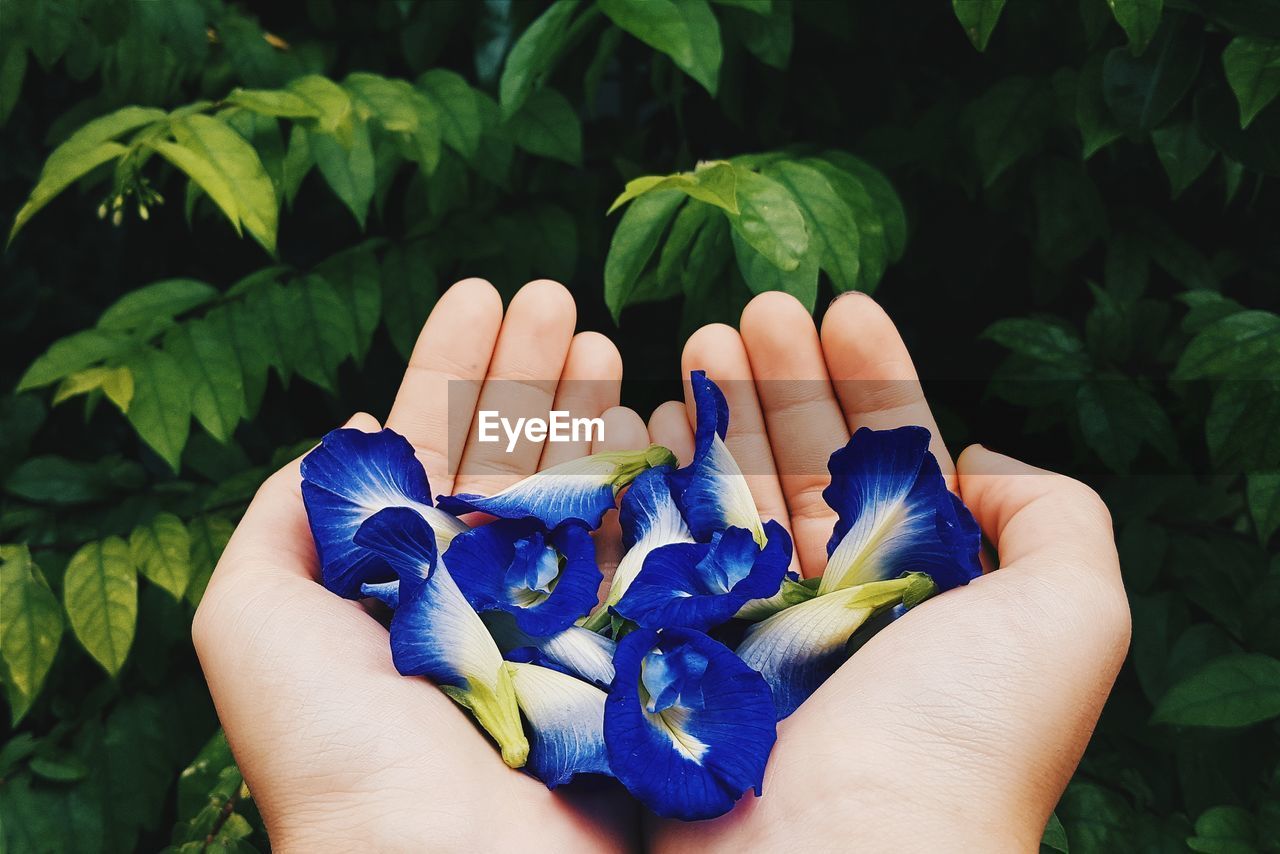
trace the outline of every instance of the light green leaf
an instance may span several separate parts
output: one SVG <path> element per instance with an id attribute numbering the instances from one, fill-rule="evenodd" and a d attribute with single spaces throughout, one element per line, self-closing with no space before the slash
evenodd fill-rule
<path id="1" fill-rule="evenodd" d="M 332 190 L 354 215 L 361 228 L 365 227 L 368 212 L 376 187 L 375 163 L 367 126 L 361 123 L 352 128 L 350 148 L 345 148 L 336 137 L 324 133 L 312 132 L 308 139 L 310 150 L 317 166 Z"/>
<path id="2" fill-rule="evenodd" d="M 71 558 L 64 576 L 64 604 L 72 630 L 85 648 L 111 676 L 117 675 L 125 661 L 134 637 L 137 617 L 137 577 L 128 546 L 121 538 L 113 536 L 84 546 Z"/>
<path id="3" fill-rule="evenodd" d="M 1208 377 L 1247 379 L 1274 376 L 1280 361 L 1280 316 L 1264 311 L 1255 310 L 1235 313 L 1220 319 L 1201 330 L 1186 348 L 1175 370 L 1175 376 L 1181 379 L 1194 379 Z"/>
<path id="4" fill-rule="evenodd" d="M 454 72 L 443 69 L 434 69 L 424 74 L 418 81 L 418 86 L 428 97 L 440 114 L 442 136 L 444 143 L 470 161 L 474 159 L 479 151 L 484 124 L 476 93 L 464 78 Z"/>
<path id="5" fill-rule="evenodd" d="M 285 118 L 320 118 L 325 111 L 318 105 L 307 100 L 295 93 L 285 90 L 265 90 L 236 88 L 224 99 L 225 103 L 237 106 L 261 115 Z"/>
<path id="6" fill-rule="evenodd" d="M 1243 727 L 1280 716 L 1280 660 L 1263 654 L 1237 653 L 1219 657 L 1173 685 L 1157 703 L 1152 722 L 1184 726 Z"/>
<path id="7" fill-rule="evenodd" d="M 509 126 L 517 146 L 535 155 L 560 160 L 573 165 L 582 165 L 582 128 L 577 113 L 565 97 L 554 89 L 544 88 L 529 94 L 522 106 L 509 121 Z"/>
<path id="8" fill-rule="evenodd" d="M 1236 806 L 1217 806 L 1208 809 L 1197 818 L 1195 824 L 1195 835 L 1185 839 L 1189 850 L 1203 854 L 1257 854 L 1259 840 L 1253 816 L 1244 808 Z"/>
<path id="9" fill-rule="evenodd" d="M 736 196 L 739 208 L 738 215 L 728 215 L 731 225 L 754 249 L 782 271 L 789 272 L 797 269 L 809 245 L 809 237 L 801 211 L 789 191 L 774 180 L 745 168 L 736 168 Z"/>
<path id="10" fill-rule="evenodd" d="M 1005 4 L 1005 0 L 952 0 L 953 10 L 971 42 L 979 52 L 984 52 Z"/>
<path id="11" fill-rule="evenodd" d="M 383 321 L 397 352 L 408 361 L 418 336 L 438 294 L 438 284 L 428 245 L 423 239 L 394 245 L 384 255 L 381 278 L 382 282 Z"/>
<path id="12" fill-rule="evenodd" d="M 783 271 L 749 244 L 738 229 L 733 229 L 731 235 L 734 252 L 740 272 L 752 292 L 757 294 L 769 291 L 783 291 L 797 298 L 809 311 L 813 310 L 817 294 L 819 265 L 818 252 L 812 248 L 800 258 L 797 266 L 789 271 Z"/>
<path id="13" fill-rule="evenodd" d="M 133 396 L 134 388 L 133 376 L 127 367 L 119 366 L 110 368 L 101 366 L 82 370 L 68 376 L 60 384 L 53 398 L 53 404 L 57 405 L 72 397 L 101 390 L 122 412 L 127 412 Z"/>
<path id="14" fill-rule="evenodd" d="M 630 305 L 658 298 L 655 294 L 656 276 L 647 282 L 642 276 L 663 232 L 686 197 L 681 191 L 664 190 L 645 194 L 637 199 L 624 213 L 612 238 L 604 269 L 605 301 L 615 321 L 619 320 L 623 309 Z"/>
<path id="15" fill-rule="evenodd" d="M 1247 128 L 1260 111 L 1280 94 L 1280 40 L 1266 39 L 1241 36 L 1232 40 L 1223 52 L 1222 60 L 1227 79 L 1238 101 L 1240 112 L 1240 128 Z"/>
<path id="16" fill-rule="evenodd" d="M 849 208 L 858 231 L 859 260 L 858 289 L 868 293 L 874 292 L 888 265 L 890 256 L 890 243 L 878 200 L 873 197 L 862 180 L 853 174 L 834 165 L 826 159 L 813 158 L 800 161 L 821 173 Z M 905 233 L 905 218 L 901 224 Z"/>
<path id="17" fill-rule="evenodd" d="M 616 25 L 655 49 L 669 56 L 676 65 L 696 80 L 712 95 L 716 94 L 723 53 L 718 24 L 706 0 L 598 0 L 598 6 Z"/>
<path id="18" fill-rule="evenodd" d="M 96 325 L 100 329 L 127 331 L 138 329 L 153 329 L 159 323 L 166 324 L 178 315 L 211 302 L 218 297 L 218 290 L 203 282 L 187 278 L 173 278 L 159 281 L 127 293 L 102 312 Z"/>
<path id="19" fill-rule="evenodd" d="M 881 222 L 887 251 L 887 261 L 895 262 L 901 259 L 905 251 L 908 234 L 906 215 L 902 202 L 893 185 L 883 173 L 862 159 L 843 151 L 829 150 L 823 153 L 822 158 L 859 180 L 873 203 L 876 216 Z"/>
<path id="20" fill-rule="evenodd" d="M 1170 180 L 1172 197 L 1176 198 L 1208 168 L 1216 152 L 1201 139 L 1194 123 L 1186 122 L 1163 127 L 1152 132 L 1152 138 L 1158 157 Z"/>
<path id="21" fill-rule="evenodd" d="M 306 103 L 317 115 L 314 128 L 335 137 L 345 146 L 350 145 L 350 136 L 354 123 L 354 106 L 348 93 L 335 82 L 319 75 L 306 75 L 288 82 L 287 89 Z"/>
<path id="22" fill-rule="evenodd" d="M 1083 159 L 1088 160 L 1095 153 L 1121 137 L 1123 133 L 1111 115 L 1103 95 L 1103 66 L 1106 54 L 1096 53 L 1089 56 L 1082 67 L 1076 79 L 1077 88 L 1075 106 L 1075 118 L 1083 139 Z"/>
<path id="23" fill-rule="evenodd" d="M 1146 49 L 1159 26 L 1163 9 L 1163 0 L 1107 0 L 1116 20 L 1128 37 L 1130 50 L 1134 56 L 1141 55 Z"/>
<path id="24" fill-rule="evenodd" d="M 177 600 L 181 601 L 192 573 L 190 534 L 181 519 L 171 513 L 163 512 L 156 515 L 151 521 L 138 525 L 130 535 L 129 544 L 131 558 L 138 571 L 154 583 L 166 590 Z"/>
<path id="25" fill-rule="evenodd" d="M 185 592 L 185 597 L 192 606 L 198 605 L 208 584 L 214 569 L 235 528 L 235 524 L 224 516 L 215 514 L 209 514 L 196 517 L 189 522 L 191 573 L 189 582 Z"/>
<path id="26" fill-rule="evenodd" d="M 230 340 L 221 335 L 219 328 L 203 319 L 174 326 L 164 340 L 164 350 L 176 360 L 185 378 L 185 384 L 189 390 L 191 411 L 203 427 L 218 441 L 224 444 L 229 441 L 245 409 L 243 379 L 236 351 Z"/>
<path id="27" fill-rule="evenodd" d="M 361 364 L 370 346 L 382 311 L 378 264 L 371 245 L 363 244 L 332 256 L 314 268 L 314 272 L 329 281 L 336 289 L 345 302 L 355 330 L 357 343 L 354 354 L 357 364 Z"/>
<path id="28" fill-rule="evenodd" d="M 0 652 L 14 725 L 22 717 L 38 695 L 56 654 L 63 631 L 62 609 L 32 560 L 27 545 L 0 545 Z"/>
<path id="29" fill-rule="evenodd" d="M 859 271 L 859 234 L 849 207 L 820 172 L 809 166 L 793 161 L 781 161 L 765 169 L 766 174 L 784 187 L 795 200 L 803 215 L 810 242 L 807 256 L 813 256 L 830 277 L 837 291 L 851 290 L 857 286 Z M 813 292 L 805 302 L 811 310 L 816 294 L 816 281 Z M 807 289 L 807 274 L 803 288 Z"/>
<path id="30" fill-rule="evenodd" d="M 1280 472 L 1260 472 L 1247 475 L 1247 501 L 1260 541 L 1265 544 L 1280 526 Z"/>
<path id="31" fill-rule="evenodd" d="M 420 129 L 424 103 L 427 110 L 432 109 L 424 96 L 404 80 L 386 78 L 372 73 L 354 72 L 345 78 L 343 85 L 351 95 L 358 116 L 363 119 L 375 119 L 388 131 L 395 133 L 414 133 Z"/>
<path id="32" fill-rule="evenodd" d="M 712 161 L 698 164 L 694 171 L 663 176 L 646 176 L 629 181 L 621 194 L 614 200 L 607 213 L 611 213 L 628 202 L 645 194 L 676 188 L 690 197 L 719 207 L 731 214 L 740 214 L 737 195 L 738 176 L 742 171 L 727 161 Z"/>
<path id="33" fill-rule="evenodd" d="M 504 116 L 510 117 L 518 111 L 532 92 L 542 87 L 567 46 L 572 16 L 579 4 L 579 0 L 555 0 L 550 7 L 529 25 L 516 41 L 508 54 L 499 83 L 499 100 Z"/>
<path id="34" fill-rule="evenodd" d="M 189 381 L 176 359 L 168 353 L 148 347 L 137 351 L 124 362 L 134 376 L 135 392 L 126 417 L 142 439 L 166 461 L 175 472 L 179 469 L 182 449 L 185 445 L 190 427 L 192 396 Z"/>
<path id="35" fill-rule="evenodd" d="M 93 329 L 79 331 L 53 343 L 45 353 L 34 361 L 19 381 L 16 391 L 21 392 L 49 384 L 97 363 L 120 355 L 135 346 L 134 340 L 118 332 Z"/>
<path id="36" fill-rule="evenodd" d="M 303 181 L 314 165 L 314 159 L 310 148 L 308 132 L 303 126 L 295 124 L 291 129 L 288 144 L 282 166 L 282 189 L 285 201 L 291 208 Z"/>

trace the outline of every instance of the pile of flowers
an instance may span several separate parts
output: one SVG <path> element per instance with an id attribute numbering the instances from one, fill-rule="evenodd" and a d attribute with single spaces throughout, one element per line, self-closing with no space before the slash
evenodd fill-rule
<path id="1" fill-rule="evenodd" d="M 947 489 L 923 427 L 876 431 L 863 428 L 830 457 L 831 482 L 823 496 L 839 517 L 827 547 L 829 561 L 822 576 L 802 580 L 789 571 L 793 544 L 783 526 L 760 518 L 739 467 L 724 442 L 730 414 L 722 392 L 700 371 L 691 376 L 697 416 L 695 458 L 682 469 L 666 447 L 598 454 L 545 470 L 491 496 L 463 494 L 432 499 L 426 475 L 408 441 L 394 432 L 333 431 L 303 460 L 303 494 L 327 589 L 347 598 L 377 598 L 391 608 L 390 643 L 394 666 L 405 676 L 426 677 L 471 714 L 496 743 L 505 762 L 556 788 L 580 774 L 610 775 L 659 816 L 692 820 L 725 814 L 748 788 L 761 795 L 765 765 L 776 738 L 776 723 L 796 710 L 841 664 L 866 633 L 935 594 L 978 576 L 979 529 L 964 505 Z M 603 600 L 592 532 L 617 508 L 626 549 Z M 471 528 L 457 516 L 479 511 L 494 520 Z"/>

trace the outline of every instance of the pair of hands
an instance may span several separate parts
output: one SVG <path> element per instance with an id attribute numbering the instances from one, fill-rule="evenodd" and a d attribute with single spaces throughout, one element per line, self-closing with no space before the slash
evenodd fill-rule
<path id="1" fill-rule="evenodd" d="M 463 850 L 470 851 L 717 850 L 1035 850 L 1046 821 L 1078 762 L 1128 647 L 1129 617 L 1106 507 L 1088 487 L 974 445 L 953 462 L 940 438 L 905 346 L 891 321 L 870 298 L 852 293 L 833 302 L 818 330 L 806 309 L 788 295 L 768 292 L 749 303 L 739 332 L 721 324 L 702 328 L 685 344 L 683 370 L 702 368 L 724 389 L 733 416 L 727 443 L 747 475 L 759 511 L 791 531 L 799 572 L 818 575 L 836 515 L 822 501 L 826 458 L 859 427 L 927 426 L 941 467 L 998 550 L 1001 569 L 923 604 L 873 638 L 780 727 L 759 800 L 748 793 L 734 811 L 715 821 L 643 823 L 636 807 L 612 793 L 554 791 L 508 768 L 463 711 L 425 680 L 402 678 L 392 665 L 385 629 L 358 604 L 323 590 L 301 496 L 297 461 L 263 484 L 218 564 L 195 618 L 193 636 L 221 721 L 277 850 Z M 466 279 L 445 293 L 428 319 L 385 425 L 412 441 L 437 493 L 493 492 L 534 472 L 587 453 L 662 443 L 687 463 L 693 449 L 692 404 L 667 402 L 646 421 L 619 403 L 622 359 L 607 337 L 575 332 L 576 306 L 563 286 L 544 280 L 523 287 L 504 314 L 499 294 L 487 282 Z M 519 447 L 509 455 L 499 443 L 449 447 L 448 421 L 494 404 L 500 386 L 504 414 L 543 414 L 552 408 L 605 420 L 604 442 Z M 599 560 L 607 576 L 622 552 L 615 523 L 598 534 Z M 347 426 L 375 432 L 380 422 L 360 413 Z"/>

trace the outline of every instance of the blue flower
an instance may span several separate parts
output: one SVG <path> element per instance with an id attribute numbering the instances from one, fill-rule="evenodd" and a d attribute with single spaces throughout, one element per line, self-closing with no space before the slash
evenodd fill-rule
<path id="1" fill-rule="evenodd" d="M 695 539 L 705 543 L 716 533 L 734 527 L 747 529 L 762 546 L 766 535 L 748 485 L 737 463 L 724 443 L 729 421 L 727 402 L 718 387 L 701 371 L 692 371 L 690 380 L 696 409 L 695 451 L 692 463 L 672 474 L 673 493 Z"/>
<path id="2" fill-rule="evenodd" d="M 471 711 L 481 725 L 499 743 L 505 763 L 518 768 L 526 762 L 529 746 L 522 728 L 510 672 L 485 625 L 460 592 L 443 563 L 438 561 L 433 530 L 416 511 L 405 507 L 391 507 L 375 513 L 359 527 L 354 541 L 387 561 L 399 575 L 398 607 L 390 624 L 390 639 L 393 661 L 401 675 L 428 677 L 454 700 Z"/>
<path id="3" fill-rule="evenodd" d="M 534 663 L 510 661 L 506 666 L 511 673 L 517 701 L 531 729 L 529 758 L 525 768 L 551 789 L 568 782 L 578 774 L 610 774 L 603 729 L 606 694 L 601 689 L 557 670 Z"/>
<path id="4" fill-rule="evenodd" d="M 437 543 L 446 548 L 454 535 L 466 530 L 466 526 L 452 515 L 433 507 L 427 477 L 408 440 L 389 429 L 370 434 L 350 428 L 332 431 L 301 461 L 302 493 L 322 569 L 322 580 L 328 589 L 346 598 L 360 598 L 361 584 L 392 581 L 394 574 L 383 558 L 354 544 L 353 537 L 363 521 L 386 507 L 412 507 L 433 527 Z"/>
<path id="5" fill-rule="evenodd" d="M 569 522 L 549 531 L 535 518 L 501 519 L 457 535 L 444 556 L 450 572 L 476 611 L 501 610 L 513 615 L 520 630 L 534 636 L 548 636 L 566 629 L 595 605 L 602 576 L 596 563 L 594 542 L 584 524 Z"/>
<path id="6" fill-rule="evenodd" d="M 641 473 L 652 466 L 674 464 L 674 457 L 668 449 L 656 444 L 642 450 L 598 453 L 545 469 L 491 496 L 463 494 L 439 497 L 439 507 L 456 514 L 478 511 L 503 519 L 536 518 L 548 529 L 554 529 L 569 521 L 575 521 L 593 530 L 599 527 L 605 513 L 614 508 L 618 492 Z"/>
<path id="7" fill-rule="evenodd" d="M 604 730 L 610 768 L 630 792 L 659 816 L 689 820 L 711 818 L 726 813 L 748 788 L 761 793 L 766 762 L 776 738 L 774 708 L 766 682 L 728 649 L 697 630 L 673 628 L 657 632 L 638 628 L 619 642 L 615 663 L 617 674 L 605 705 Z"/>
<path id="8" fill-rule="evenodd" d="M 791 559 L 791 539 L 778 522 L 770 521 L 764 527 L 767 540 L 763 550 L 749 531 L 735 526 L 714 534 L 709 543 L 674 544 L 661 547 L 649 553 L 641 570 L 614 608 L 617 613 L 645 628 L 656 629 L 679 626 L 707 630 L 728 621 L 749 601 L 769 597 L 778 592 Z"/>
<path id="9" fill-rule="evenodd" d="M 895 578 L 907 572 L 925 572 L 943 591 L 965 583 L 982 573 L 979 561 L 980 533 L 976 521 L 956 496 L 947 489 L 934 455 L 928 451 L 930 433 L 923 427 L 904 427 L 892 430 L 876 431 L 861 427 L 845 447 L 833 453 L 828 465 L 833 479 L 822 495 L 839 516 L 828 544 L 828 562 L 819 587 L 819 594 L 868 582 Z"/>
<path id="10" fill-rule="evenodd" d="M 545 636 L 533 636 L 521 630 L 511 614 L 501 611 L 487 611 L 482 617 L 498 645 L 509 659 L 530 661 L 559 669 L 606 689 L 614 677 L 613 658 L 616 646 L 613 640 L 579 626 L 571 626 L 561 631 Z M 513 659 L 513 654 L 520 650 L 527 655 L 529 650 L 535 651 L 537 657 Z"/>

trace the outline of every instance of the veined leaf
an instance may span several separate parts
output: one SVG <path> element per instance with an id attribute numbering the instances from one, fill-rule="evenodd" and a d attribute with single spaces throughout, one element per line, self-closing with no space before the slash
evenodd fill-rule
<path id="1" fill-rule="evenodd" d="M 133 373 L 125 366 L 105 367 L 100 366 L 82 370 L 68 376 L 60 384 L 53 398 L 53 404 L 57 405 L 72 397 L 101 390 L 122 412 L 127 412 L 134 393 Z"/>
<path id="2" fill-rule="evenodd" d="M 953 10 L 971 42 L 979 52 L 984 52 L 997 23 L 1006 0 L 952 0 Z"/>
<path id="3" fill-rule="evenodd" d="M 995 322 L 982 333 L 982 337 L 994 341 L 1018 354 L 1064 371 L 1064 377 L 1080 377 L 1089 369 L 1089 362 L 1083 342 L 1074 334 L 1055 324 L 1031 318 L 1010 318 Z"/>
<path id="4" fill-rule="evenodd" d="M 788 190 L 774 180 L 748 169 L 736 168 L 736 196 L 739 208 L 739 214 L 728 216 L 732 227 L 762 256 L 785 273 L 797 269 L 809 245 L 809 237 L 802 212 Z"/>
<path id="5" fill-rule="evenodd" d="M 414 102 L 424 97 L 404 80 L 391 79 L 375 74 L 364 72 L 355 72 L 344 78 L 343 85 L 351 95 L 358 115 L 363 119 L 375 118 L 389 132 L 412 133 L 420 128 L 420 113 Z"/>
<path id="6" fill-rule="evenodd" d="M 477 94 L 463 78 L 454 72 L 443 69 L 434 69 L 424 74 L 418 81 L 419 86 L 439 112 L 442 124 L 442 137 L 445 144 L 456 151 L 469 161 L 474 159 L 479 151 L 483 125 Z"/>
<path id="7" fill-rule="evenodd" d="M 261 115 L 284 118 L 320 118 L 324 112 L 320 106 L 292 92 L 285 90 L 267 90 L 236 88 L 223 100 L 227 103 L 240 107 Z"/>
<path id="8" fill-rule="evenodd" d="M 16 391 L 21 392 L 49 384 L 105 360 L 121 355 L 135 346 L 135 341 L 127 335 L 113 331 L 91 329 L 78 332 L 54 342 L 45 353 L 34 361 L 19 381 Z"/>
<path id="9" fill-rule="evenodd" d="M 1280 92 L 1280 40 L 1256 38 L 1241 36 L 1232 40 L 1223 52 L 1222 60 L 1227 79 L 1238 101 L 1240 112 L 1240 128 L 1247 128 L 1260 111 L 1273 101 Z"/>
<path id="10" fill-rule="evenodd" d="M 131 558 L 138 571 L 151 581 L 164 589 L 177 600 L 181 600 L 191 577 L 192 568 L 190 535 L 181 519 L 171 513 L 163 512 L 158 514 L 150 521 L 134 528 L 129 540 Z"/>
<path id="11" fill-rule="evenodd" d="M 619 320 L 623 309 L 632 304 L 655 298 L 652 289 L 643 288 L 642 274 L 656 248 L 659 239 L 678 208 L 685 200 L 685 194 L 672 190 L 664 190 L 645 194 L 636 200 L 624 213 L 612 238 L 604 269 L 605 300 L 615 321 Z"/>
<path id="12" fill-rule="evenodd" d="M 165 337 L 163 350 L 176 360 L 184 376 L 190 395 L 191 412 L 205 429 L 218 441 L 225 444 L 231 437 L 245 409 L 243 381 L 237 354 L 230 340 L 222 336 L 218 327 L 202 319 L 174 326 Z"/>
<path id="13" fill-rule="evenodd" d="M 573 165 L 582 165 L 582 128 L 577 113 L 565 97 L 554 89 L 544 88 L 529 94 L 522 106 L 508 122 L 516 145 L 535 155 L 560 160 Z"/>
<path id="14" fill-rule="evenodd" d="M 372 245 L 365 243 L 332 256 L 314 268 L 314 272 L 328 281 L 335 287 L 345 302 L 355 330 L 357 344 L 354 354 L 357 364 L 361 364 L 371 344 L 382 310 L 381 300 L 380 273 Z"/>
<path id="15" fill-rule="evenodd" d="M 1134 56 L 1141 55 L 1146 49 L 1159 26 L 1163 10 L 1163 0 L 1107 0 L 1116 20 L 1128 37 L 1130 50 Z"/>
<path id="16" fill-rule="evenodd" d="M 866 185 L 860 178 L 824 159 L 812 158 L 801 162 L 820 172 L 849 208 L 858 231 L 859 257 L 858 288 L 868 293 L 874 292 L 888 265 L 891 253 L 887 231 L 878 202 L 873 198 Z M 905 233 L 905 219 L 902 226 Z"/>
<path id="17" fill-rule="evenodd" d="M 267 339 L 262 319 L 249 308 L 243 300 L 216 308 L 205 316 L 204 321 L 217 336 L 228 342 L 234 354 L 242 382 L 244 405 L 242 416 L 252 418 L 257 411 L 265 391 L 267 372 L 271 364 L 273 341 Z"/>
<path id="18" fill-rule="evenodd" d="M 1273 376 L 1280 365 L 1280 316 L 1264 311 L 1253 310 L 1236 313 L 1222 318 L 1199 332 L 1184 351 L 1175 371 L 1175 376 L 1182 379 L 1213 377 L 1236 379 L 1250 379 Z"/>
<path id="19" fill-rule="evenodd" d="M 287 315 L 277 317 L 288 331 L 282 342 L 288 354 L 287 359 L 300 376 L 331 392 L 336 390 L 338 365 L 358 350 L 357 330 L 347 305 L 334 286 L 323 278 L 314 275 L 305 277 L 286 289 L 288 304 Z"/>
<path id="20" fill-rule="evenodd" d="M 115 676 L 124 664 L 134 637 L 137 615 L 137 577 L 128 546 L 121 538 L 113 536 L 84 546 L 70 559 L 64 578 L 64 603 L 72 629 L 86 650 L 102 665 L 109 675 Z"/>
<path id="21" fill-rule="evenodd" d="M 191 546 L 190 554 L 191 564 L 190 579 L 185 592 L 185 597 L 192 606 L 198 605 L 208 584 L 213 571 L 235 528 L 235 524 L 224 516 L 216 514 L 206 514 L 190 520 L 188 527 Z"/>
<path id="22" fill-rule="evenodd" d="M 541 87 L 554 68 L 568 42 L 572 16 L 579 4 L 579 0 L 555 0 L 550 7 L 529 25 L 516 41 L 508 54 L 499 83 L 499 100 L 504 116 L 510 117 L 520 109 L 530 94 Z"/>
<path id="23" fill-rule="evenodd" d="M 397 351 L 407 361 L 438 293 L 438 284 L 428 245 L 423 239 L 410 242 L 394 244 L 384 256 L 381 277 L 382 285 L 383 321 Z"/>
<path id="24" fill-rule="evenodd" d="M 797 298 L 811 312 L 816 302 L 819 266 L 818 252 L 813 249 L 806 251 L 795 268 L 785 272 L 766 258 L 747 242 L 739 230 L 733 229 L 731 235 L 734 252 L 740 272 L 752 292 L 757 294 L 772 290 L 783 291 Z"/>
<path id="25" fill-rule="evenodd" d="M 354 215 L 361 228 L 365 227 L 368 210 L 376 188 L 375 164 L 367 127 L 362 122 L 352 129 L 350 147 L 344 147 L 336 137 L 313 131 L 308 138 L 310 150 L 317 166 L 332 190 Z"/>
<path id="26" fill-rule="evenodd" d="M 716 94 L 723 52 L 718 23 L 706 0 L 598 0 L 598 6 L 616 25 L 655 49 L 669 56 L 676 65 L 696 80 L 712 95 Z"/>
<path id="27" fill-rule="evenodd" d="M 0 657 L 3 661 L 13 723 L 21 719 L 39 693 L 56 654 L 63 631 L 62 611 L 55 597 L 32 560 L 27 545 L 0 545 Z"/>
<path id="28" fill-rule="evenodd" d="M 151 329 L 159 322 L 168 322 L 178 315 L 211 302 L 219 296 L 217 289 L 203 282 L 187 278 L 175 278 L 162 280 L 127 293 L 102 312 L 96 325 L 101 329 L 128 331 L 142 328 Z"/>
<path id="29" fill-rule="evenodd" d="M 731 214 L 740 214 L 737 192 L 738 175 L 743 172 L 728 161 L 712 161 L 699 164 L 694 171 L 662 176 L 646 176 L 629 181 L 621 194 L 614 200 L 607 213 L 611 213 L 623 205 L 645 194 L 670 189 L 677 189 L 690 197 L 716 206 Z"/>
<path id="30" fill-rule="evenodd" d="M 307 103 L 316 113 L 315 128 L 338 139 L 343 146 L 349 146 L 351 139 L 351 132 L 354 125 L 354 109 L 350 96 L 340 85 L 320 75 L 306 75 L 290 81 L 287 86 L 288 91 Z"/>
<path id="31" fill-rule="evenodd" d="M 781 161 L 765 169 L 765 173 L 787 189 L 802 212 L 810 242 L 806 256 L 812 256 L 829 275 L 836 291 L 853 290 L 857 285 L 859 273 L 859 234 L 850 208 L 821 173 L 809 166 L 793 161 Z M 808 284 L 808 270 L 803 279 L 790 283 L 796 291 L 789 290 L 812 310 L 816 294 L 816 278 L 810 291 Z"/>
<path id="32" fill-rule="evenodd" d="M 1158 702 L 1152 718 L 1154 722 L 1187 726 L 1242 727 L 1280 716 L 1280 661 L 1268 655 L 1240 653 L 1223 656 L 1214 660 L 1172 686 Z"/>
<path id="33" fill-rule="evenodd" d="M 135 394 L 127 413 L 128 419 L 141 438 L 166 461 L 175 472 L 179 469 L 182 449 L 185 445 L 190 427 L 192 393 L 186 376 L 176 359 L 171 354 L 148 347 L 137 350 L 124 362 L 134 377 Z"/>

